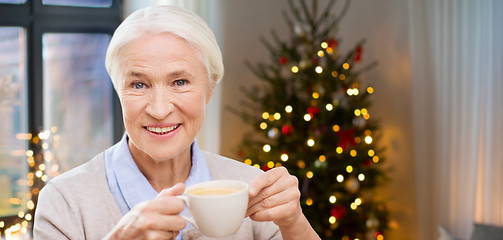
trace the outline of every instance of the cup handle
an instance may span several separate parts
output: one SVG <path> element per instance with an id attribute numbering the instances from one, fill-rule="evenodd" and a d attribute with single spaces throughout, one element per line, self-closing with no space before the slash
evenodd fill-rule
<path id="1" fill-rule="evenodd" d="M 182 195 L 177 195 L 179 196 L 175 196 L 178 198 L 182 200 L 183 200 L 184 203 L 187 208 L 191 208 L 190 207 L 189 201 L 187 197 Z M 194 227 L 198 229 L 198 227 L 193 218 L 184 216 L 183 215 L 179 215 L 181 216 L 187 221 L 193 225 Z"/>

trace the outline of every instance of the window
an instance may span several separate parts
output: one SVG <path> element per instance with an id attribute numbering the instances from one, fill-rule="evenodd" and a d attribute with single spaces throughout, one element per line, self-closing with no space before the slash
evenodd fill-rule
<path id="1" fill-rule="evenodd" d="M 30 227 L 37 200 L 38 192 L 49 179 L 88 160 L 120 139 L 123 133 L 120 106 L 104 66 L 105 52 L 113 32 L 120 22 L 120 0 L 0 0 L 0 123 L 0 195 L 0 236 L 8 238 L 30 233 Z"/>
<path id="2" fill-rule="evenodd" d="M 112 4 L 112 0 L 42 0 L 42 3 L 48 5 L 53 5 L 70 6 L 91 7 L 110 7 Z"/>
<path id="3" fill-rule="evenodd" d="M 25 0 L 0 0 L 0 3 L 6 3 L 19 4 L 23 4 L 27 1 Z"/>
<path id="4" fill-rule="evenodd" d="M 28 120 L 27 101 L 26 64 L 26 57 L 25 32 L 23 28 L 19 27 L 0 27 L 0 120 L 1 124 L 0 139 L 0 216 L 17 215 L 22 209 L 20 205 L 12 199 L 26 199 L 29 188 L 24 184 L 14 184 L 24 180 L 28 169 L 25 155 L 29 148 L 28 144 L 24 139 L 23 133 L 27 133 L 28 129 L 27 118 Z"/>

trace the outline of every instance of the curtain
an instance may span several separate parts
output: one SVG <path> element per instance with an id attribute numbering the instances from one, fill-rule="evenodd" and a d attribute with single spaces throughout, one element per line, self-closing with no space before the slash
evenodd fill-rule
<path id="1" fill-rule="evenodd" d="M 413 91 L 414 143 L 416 166 L 417 198 L 419 239 L 436 239 L 437 225 L 444 225 L 456 236 L 466 239 L 470 238 L 474 222 L 498 225 L 503 225 L 503 69 L 503 2 L 496 0 L 425 0 L 421 1 L 409 0 L 411 48 L 411 70 Z"/>
<path id="2" fill-rule="evenodd" d="M 174 5 L 193 11 L 204 19 L 212 30 L 222 51 L 223 51 L 223 46 L 222 39 L 223 33 L 221 15 L 220 1 L 194 0 L 124 0 L 124 16 L 127 16 L 138 9 L 154 5 Z M 200 148 L 207 151 L 215 153 L 220 153 L 220 144 L 221 132 L 220 130 L 222 97 L 221 82 L 216 87 L 213 93 L 210 101 L 206 107 L 205 121 L 197 137 L 197 141 Z"/>

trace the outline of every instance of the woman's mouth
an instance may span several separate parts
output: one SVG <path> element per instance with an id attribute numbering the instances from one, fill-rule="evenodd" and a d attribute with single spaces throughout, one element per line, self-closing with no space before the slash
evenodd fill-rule
<path id="1" fill-rule="evenodd" d="M 181 124 L 179 124 L 169 127 L 161 127 L 163 128 L 157 127 L 145 127 L 148 131 L 153 133 L 161 135 L 166 134 L 178 128 Z"/>

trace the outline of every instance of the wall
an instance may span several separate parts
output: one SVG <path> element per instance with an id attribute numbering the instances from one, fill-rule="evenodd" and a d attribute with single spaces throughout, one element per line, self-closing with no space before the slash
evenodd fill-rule
<path id="1" fill-rule="evenodd" d="M 386 166 L 391 169 L 389 173 L 392 181 L 381 193 L 381 197 L 388 198 L 397 226 L 385 239 L 418 239 L 415 205 L 415 188 L 412 127 L 411 92 L 409 51 L 408 16 L 408 8 L 407 1 L 395 0 L 353 0 L 347 16 L 343 19 L 339 35 L 343 38 L 342 49 L 347 48 L 363 38 L 367 39 L 363 55 L 363 64 L 377 59 L 379 66 L 361 76 L 366 81 L 370 81 L 376 90 L 372 98 L 373 104 L 370 110 L 372 117 L 381 120 L 383 137 L 382 144 L 387 147 L 386 155 L 387 159 Z M 270 37 L 270 29 L 274 29 L 280 34 L 287 34 L 286 26 L 281 15 L 281 11 L 288 8 L 286 0 L 269 1 L 265 0 L 245 1 L 220 0 L 223 27 L 222 44 L 226 71 L 222 87 L 222 97 L 223 107 L 221 120 L 221 154 L 236 159 L 236 145 L 250 128 L 237 117 L 224 109 L 229 106 L 239 107 L 242 96 L 239 90 L 241 86 L 248 86 L 259 81 L 243 64 L 246 59 L 253 62 L 264 59 L 268 60 L 269 54 L 259 41 L 259 36 Z M 327 1 L 319 1 L 321 5 Z"/>
<path id="2" fill-rule="evenodd" d="M 342 38 L 341 49 L 348 48 L 364 37 L 368 41 L 364 47 L 363 64 L 377 59 L 379 66 L 361 76 L 365 81 L 369 81 L 376 90 L 372 98 L 373 104 L 370 111 L 373 118 L 380 119 L 383 135 L 382 144 L 387 147 L 385 167 L 390 168 L 389 174 L 392 180 L 388 186 L 381 191 L 380 196 L 388 199 L 397 227 L 385 237 L 388 239 L 418 239 L 414 170 L 411 99 L 412 90 L 410 76 L 408 13 L 408 2 L 400 0 L 353 0 L 348 13 L 341 24 L 339 34 Z M 211 14 L 217 15 L 222 25 L 214 29 L 222 49 L 226 69 L 224 79 L 219 87 L 222 92 L 221 135 L 220 154 L 236 159 L 236 145 L 241 141 L 243 134 L 252 129 L 225 108 L 230 106 L 240 108 L 242 97 L 239 88 L 249 86 L 260 81 L 243 65 L 245 60 L 256 62 L 260 60 L 268 60 L 269 54 L 259 40 L 259 36 L 270 37 L 270 30 L 275 29 L 280 35 L 289 36 L 280 11 L 288 9 L 287 0 L 214 0 L 217 7 Z M 141 1 L 127 0 L 125 6 L 125 15 L 135 9 L 160 2 L 153 0 Z M 326 0 L 319 0 L 321 6 Z"/>

